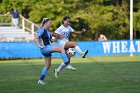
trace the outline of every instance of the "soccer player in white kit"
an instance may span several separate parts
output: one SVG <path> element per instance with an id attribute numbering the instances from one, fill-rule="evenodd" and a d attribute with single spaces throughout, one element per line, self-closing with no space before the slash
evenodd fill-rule
<path id="1" fill-rule="evenodd" d="M 84 53 L 77 44 L 76 42 L 69 41 L 70 33 L 79 34 L 81 34 L 85 32 L 87 30 L 83 29 L 81 30 L 83 31 L 75 31 L 70 25 L 70 21 L 71 21 L 70 17 L 66 16 L 65 16 L 62 21 L 62 25 L 55 31 L 55 33 L 60 35 L 59 40 L 58 38 L 59 45 L 65 49 L 71 48 L 75 48 L 76 52 L 77 52 L 83 57 L 81 58 L 85 58 L 85 57 L 88 52 L 88 51 L 87 49 Z M 63 64 L 63 61 L 60 66 L 56 69 L 55 70 L 55 77 L 58 78 L 58 74 L 65 66 L 65 64 Z M 68 70 L 69 69 L 75 70 L 77 68 L 75 68 L 70 64 L 66 66 Z M 70 58 L 68 55 L 69 60 L 70 62 Z"/>

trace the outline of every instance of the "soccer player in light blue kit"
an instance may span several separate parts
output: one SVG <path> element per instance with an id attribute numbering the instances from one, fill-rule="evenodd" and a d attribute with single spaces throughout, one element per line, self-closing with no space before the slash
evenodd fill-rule
<path id="1" fill-rule="evenodd" d="M 68 65 L 69 63 L 69 61 L 66 54 L 64 49 L 58 46 L 52 45 L 51 44 L 52 41 L 56 41 L 50 38 L 53 36 L 55 36 L 55 34 L 50 32 L 49 29 L 51 25 L 51 20 L 47 18 L 44 18 L 42 22 L 42 28 L 41 28 L 38 30 L 34 40 L 35 40 L 36 45 L 39 47 L 41 52 L 45 59 L 45 66 L 42 70 L 41 75 L 40 73 L 40 78 L 38 82 L 38 84 L 44 85 L 46 83 L 43 81 L 48 72 L 49 69 L 51 65 L 51 53 L 55 52 L 59 52 L 60 53 L 62 58 L 65 65 L 64 66 Z"/>

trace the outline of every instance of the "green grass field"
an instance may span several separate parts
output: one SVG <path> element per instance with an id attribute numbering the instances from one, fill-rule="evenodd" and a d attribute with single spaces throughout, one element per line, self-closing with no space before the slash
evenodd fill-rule
<path id="1" fill-rule="evenodd" d="M 73 58 L 72 61 L 72 65 L 78 69 L 75 71 L 68 70 L 64 69 L 60 74 L 59 79 L 54 78 L 54 74 L 53 70 L 57 67 L 58 67 L 62 60 L 60 59 L 52 59 L 52 65 L 46 78 L 45 77 L 45 82 L 47 82 L 47 84 L 43 86 L 37 84 L 40 72 L 44 66 L 43 64 L 44 60 L 42 59 L 19 60 L 1 60 L 0 63 L 0 93 L 140 93 L 140 55 L 138 55 L 133 57 L 125 56 L 104 57 L 96 57 L 81 59 L 83 58 Z"/>

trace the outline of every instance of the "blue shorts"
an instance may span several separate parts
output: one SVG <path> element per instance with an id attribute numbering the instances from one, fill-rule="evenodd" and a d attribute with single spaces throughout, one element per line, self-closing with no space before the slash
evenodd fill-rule
<path id="1" fill-rule="evenodd" d="M 40 50 L 42 54 L 45 58 L 52 56 L 52 54 L 51 56 L 52 50 L 54 46 L 52 45 L 48 45 L 46 46 L 44 47 L 46 48 L 40 48 Z"/>

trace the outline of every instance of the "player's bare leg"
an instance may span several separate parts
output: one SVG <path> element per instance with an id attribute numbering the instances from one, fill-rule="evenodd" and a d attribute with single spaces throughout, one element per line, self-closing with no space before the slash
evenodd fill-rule
<path id="1" fill-rule="evenodd" d="M 82 51 L 79 46 L 78 46 L 76 42 L 73 42 L 69 41 L 71 42 L 66 42 L 65 47 L 63 48 L 67 48 L 65 49 L 74 47 L 77 52 L 83 57 L 81 58 L 85 58 L 86 54 L 87 56 L 88 50 L 84 51 L 86 52 L 82 52 Z"/>

